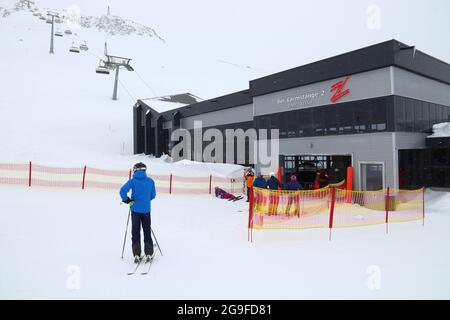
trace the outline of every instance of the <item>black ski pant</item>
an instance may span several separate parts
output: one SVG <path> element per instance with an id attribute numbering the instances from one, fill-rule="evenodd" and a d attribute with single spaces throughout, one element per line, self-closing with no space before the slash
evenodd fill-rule
<path id="1" fill-rule="evenodd" d="M 132 220 L 132 245 L 139 243 L 140 245 L 141 234 L 140 236 L 141 224 L 143 229 L 144 237 L 144 243 L 148 244 L 151 247 L 153 247 L 153 244 L 151 236 L 151 217 L 150 213 L 144 214 L 132 212 L 131 216 Z"/>

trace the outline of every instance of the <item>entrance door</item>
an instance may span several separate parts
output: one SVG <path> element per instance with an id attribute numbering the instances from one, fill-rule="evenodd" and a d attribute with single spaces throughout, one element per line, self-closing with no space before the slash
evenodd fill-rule
<path id="1" fill-rule="evenodd" d="M 360 163 L 360 173 L 361 191 L 375 191 L 380 190 L 384 188 L 384 163 Z"/>

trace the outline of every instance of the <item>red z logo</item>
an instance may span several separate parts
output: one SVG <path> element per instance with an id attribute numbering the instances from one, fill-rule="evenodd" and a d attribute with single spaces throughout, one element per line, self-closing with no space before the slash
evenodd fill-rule
<path id="1" fill-rule="evenodd" d="M 342 98 L 350 93 L 350 89 L 346 89 L 345 91 L 342 91 L 350 77 L 351 76 L 347 76 L 345 79 L 338 82 L 331 86 L 330 92 L 334 92 L 335 91 L 334 95 L 330 98 L 331 103 L 335 103 Z"/>

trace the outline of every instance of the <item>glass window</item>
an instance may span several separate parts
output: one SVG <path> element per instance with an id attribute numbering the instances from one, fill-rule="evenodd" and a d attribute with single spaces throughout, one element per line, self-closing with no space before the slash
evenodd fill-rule
<path id="1" fill-rule="evenodd" d="M 378 99 L 373 101 L 370 109 L 371 111 L 371 130 L 374 131 L 385 131 L 387 126 L 387 102 L 385 98 L 381 99 Z"/>
<path id="2" fill-rule="evenodd" d="M 323 114 L 323 109 L 320 107 L 315 107 L 317 108 L 313 108 L 313 119 L 314 135 L 324 135 L 326 131 L 324 130 L 325 128 L 325 120 Z"/>
<path id="3" fill-rule="evenodd" d="M 356 133 L 361 133 L 365 132 L 369 130 L 370 120 L 370 108 L 367 108 L 367 104 L 366 104 L 362 102 L 355 102 L 353 106 L 354 116 L 354 128 Z"/>
<path id="4" fill-rule="evenodd" d="M 450 107 L 446 106 L 444 106 L 444 118 L 446 122 L 450 121 Z"/>
<path id="5" fill-rule="evenodd" d="M 399 131 L 406 131 L 406 118 L 404 102 L 404 98 L 396 96 L 395 99 L 395 114 L 396 130 Z"/>
<path id="6" fill-rule="evenodd" d="M 331 135 L 336 135 L 337 133 L 337 129 L 338 125 L 337 120 L 337 108 L 339 108 L 343 106 L 341 105 L 333 105 L 323 109 L 323 113 L 325 121 L 326 134 Z"/>
<path id="7" fill-rule="evenodd" d="M 360 175 L 361 187 L 362 191 L 376 191 L 380 190 L 384 188 L 383 178 L 384 168 L 384 164 L 372 163 L 362 163 L 360 166 Z"/>
<path id="8" fill-rule="evenodd" d="M 414 112 L 414 130 L 415 132 L 419 132 L 423 130 L 423 123 L 422 110 L 422 106 L 421 101 L 417 100 L 413 100 Z"/>
<path id="9" fill-rule="evenodd" d="M 438 122 L 437 115 L 437 105 L 432 103 L 430 103 L 430 127 Z"/>
<path id="10" fill-rule="evenodd" d="M 430 104 L 427 102 L 422 101 L 422 108 L 423 130 L 428 130 L 430 127 Z"/>
<path id="11" fill-rule="evenodd" d="M 353 133 L 354 120 L 353 119 L 353 109 L 354 103 L 352 102 L 344 106 L 342 105 L 338 106 L 337 112 L 338 124 L 339 124 L 338 131 L 339 134 L 348 134 Z"/>
<path id="12" fill-rule="evenodd" d="M 437 122 L 444 122 L 443 110 L 443 106 L 441 105 L 437 105 L 436 108 L 437 108 L 436 111 Z"/>
<path id="13" fill-rule="evenodd" d="M 287 136 L 288 120 L 288 116 L 289 112 L 286 112 L 276 115 L 277 119 L 278 117 L 278 121 L 279 137 L 282 138 L 286 138 Z"/>
<path id="14" fill-rule="evenodd" d="M 406 131 L 410 132 L 414 131 L 414 107 L 412 103 L 412 100 L 408 98 L 405 98 L 404 104 L 405 108 L 406 120 Z"/>
<path id="15" fill-rule="evenodd" d="M 298 130 L 299 136 L 312 136 L 314 135 L 313 128 L 313 117 L 312 108 L 307 108 L 309 109 L 305 109 L 299 110 L 299 128 Z"/>
<path id="16" fill-rule="evenodd" d="M 288 127 L 287 133 L 288 137 L 294 137 L 298 136 L 299 120 L 299 111 L 291 111 L 293 112 L 288 112 L 288 117 L 287 121 Z"/>

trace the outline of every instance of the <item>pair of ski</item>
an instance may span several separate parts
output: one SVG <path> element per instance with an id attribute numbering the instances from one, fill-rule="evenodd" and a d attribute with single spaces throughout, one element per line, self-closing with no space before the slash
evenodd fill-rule
<path id="1" fill-rule="evenodd" d="M 228 201 L 232 201 L 233 202 L 243 199 L 243 196 L 239 196 L 232 198 L 228 199 Z"/>
<path id="2" fill-rule="evenodd" d="M 135 263 L 136 265 L 132 271 L 127 273 L 127 275 L 134 275 L 138 270 L 141 265 L 147 266 L 147 267 L 142 273 L 141 271 L 141 275 L 145 275 L 148 274 L 152 265 L 154 257 L 154 254 L 152 257 L 148 259 L 146 258 L 142 258 L 137 262 Z"/>

